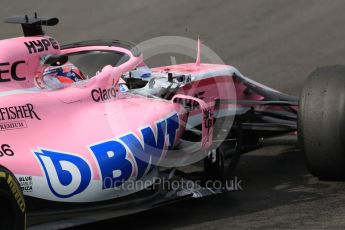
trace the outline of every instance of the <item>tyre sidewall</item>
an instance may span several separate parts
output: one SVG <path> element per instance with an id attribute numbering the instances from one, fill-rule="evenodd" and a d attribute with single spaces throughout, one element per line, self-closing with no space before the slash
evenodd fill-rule
<path id="1" fill-rule="evenodd" d="M 300 107 L 298 117 L 298 131 L 299 139 L 304 155 L 307 167 L 310 172 L 321 179 L 345 179 L 345 165 L 344 142 L 345 138 L 344 134 L 345 124 L 345 66 L 328 66 L 319 68 L 312 73 L 306 82 L 303 88 L 300 100 Z"/>
<path id="2" fill-rule="evenodd" d="M 14 176 L 7 170 L 0 166 L 0 199 L 6 202 L 10 210 L 5 209 L 5 207 L 0 207 L 0 209 L 3 208 L 0 212 L 4 213 L 9 217 L 14 219 L 10 220 L 13 226 L 10 229 L 20 230 L 25 229 L 26 223 L 26 206 L 25 201 L 18 182 Z M 2 218 L 4 218 L 0 217 L 0 222 Z M 1 227 L 1 222 L 0 225 Z"/>

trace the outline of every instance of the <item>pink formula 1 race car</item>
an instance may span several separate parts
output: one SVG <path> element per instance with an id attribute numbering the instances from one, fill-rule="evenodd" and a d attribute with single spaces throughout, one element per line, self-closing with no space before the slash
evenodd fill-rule
<path id="1" fill-rule="evenodd" d="M 201 197 L 226 191 L 224 187 L 215 189 L 205 183 L 211 181 L 225 181 L 243 153 L 262 147 L 265 139 L 285 134 L 298 134 L 311 172 L 321 178 L 343 178 L 345 156 L 342 142 L 344 121 L 344 67 L 325 67 L 314 72 L 303 90 L 300 108 L 298 113 L 298 98 L 284 94 L 246 78 L 234 67 L 226 65 L 192 63 L 168 66 L 150 69 L 144 65 L 142 53 L 135 45 L 117 40 L 86 41 L 62 46 L 53 38 L 43 34 L 42 26 L 55 26 L 58 22 L 58 18 L 41 18 L 22 16 L 11 17 L 6 22 L 21 24 L 25 36 L 0 41 L 0 214 L 0 229 L 23 229 L 27 226 L 33 229 L 44 229 L 48 224 L 56 229 L 104 219 L 154 207 L 182 199 Z M 202 162 L 204 172 L 191 175 L 180 170 L 181 166 L 197 165 Z M 178 181 L 190 185 L 174 188 L 163 184 L 168 181 Z"/>

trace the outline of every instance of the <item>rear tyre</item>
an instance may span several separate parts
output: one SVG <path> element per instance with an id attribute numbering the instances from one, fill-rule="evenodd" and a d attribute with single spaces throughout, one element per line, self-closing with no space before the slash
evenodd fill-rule
<path id="1" fill-rule="evenodd" d="M 0 230 L 21 230 L 25 229 L 26 225 L 26 207 L 24 199 L 18 183 L 16 179 L 9 171 L 2 167 L 0 167 Z"/>
<path id="2" fill-rule="evenodd" d="M 299 105 L 298 120 L 298 131 L 299 141 L 304 154 L 307 168 L 312 174 L 321 179 L 330 180 L 334 180 L 345 179 L 345 88 L 345 66 L 327 66 L 316 69 L 309 77 L 305 83 L 302 91 Z"/>

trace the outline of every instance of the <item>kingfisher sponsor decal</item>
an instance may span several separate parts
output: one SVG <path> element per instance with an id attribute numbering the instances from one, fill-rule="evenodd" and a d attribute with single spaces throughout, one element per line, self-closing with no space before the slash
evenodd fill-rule
<path id="1" fill-rule="evenodd" d="M 37 114 L 34 109 L 34 106 L 31 104 L 25 104 L 27 105 L 16 106 L 4 107 L 0 108 L 0 121 L 4 121 L 21 119 L 25 119 L 29 118 L 30 119 L 34 119 L 41 120 L 41 119 Z"/>
<path id="2" fill-rule="evenodd" d="M 13 121 L 15 122 L 10 122 L 0 123 L 0 131 L 4 131 L 8 130 L 17 129 L 27 128 L 27 125 L 25 121 Z"/>
<path id="3" fill-rule="evenodd" d="M 28 127 L 26 121 L 21 119 L 32 119 L 41 120 L 41 119 L 36 112 L 35 113 L 34 106 L 31 104 L 25 104 L 27 105 L 4 107 L 0 108 L 0 131 L 14 130 L 19 129 L 27 128 Z"/>
<path id="4" fill-rule="evenodd" d="M 104 89 L 100 88 L 96 89 L 93 89 L 91 92 L 92 99 L 96 102 L 100 102 L 109 100 L 115 98 L 116 98 L 116 91 L 115 87 L 110 87 L 112 88 Z"/>
<path id="5" fill-rule="evenodd" d="M 34 109 L 34 106 L 31 104 L 25 104 L 27 105 L 16 106 L 4 107 L 0 108 L 0 121 L 14 120 L 27 118 L 41 120 L 41 119 L 37 114 Z"/>
<path id="6" fill-rule="evenodd" d="M 140 179 L 156 165 L 157 165 L 167 150 L 173 148 L 179 127 L 179 118 L 176 113 L 156 123 L 155 127 L 146 126 L 140 130 L 141 136 L 138 136 L 133 133 L 126 134 L 115 139 L 107 140 L 106 141 L 88 146 L 88 149 L 93 157 L 97 166 L 101 181 L 99 189 L 106 190 L 117 187 L 132 177 Z M 41 148 L 42 150 L 34 152 L 44 172 L 49 188 L 54 195 L 59 198 L 69 198 L 84 192 L 92 182 L 93 174 L 89 161 L 77 154 L 69 153 Z"/>

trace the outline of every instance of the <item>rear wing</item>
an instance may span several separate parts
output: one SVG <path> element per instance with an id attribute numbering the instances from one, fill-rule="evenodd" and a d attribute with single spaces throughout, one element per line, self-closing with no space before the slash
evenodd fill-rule
<path id="1" fill-rule="evenodd" d="M 58 18 L 50 17 L 38 17 L 36 12 L 34 16 L 22 15 L 17 16 L 13 16 L 9 18 L 5 21 L 6 23 L 21 24 L 23 30 L 24 36 L 37 36 L 44 35 L 44 30 L 43 32 L 42 26 L 53 26 L 57 25 L 59 21 Z"/>

